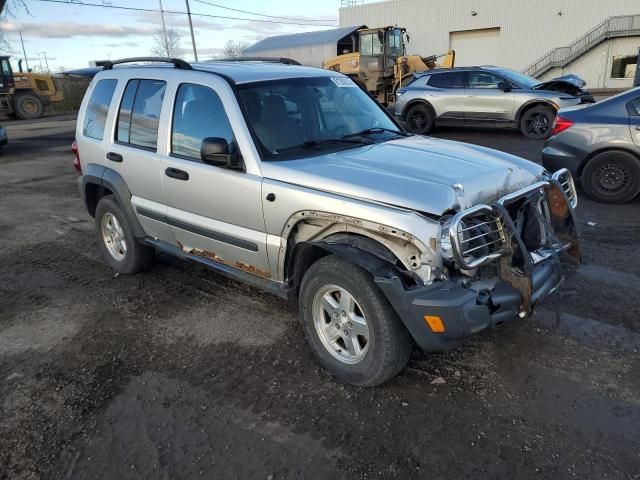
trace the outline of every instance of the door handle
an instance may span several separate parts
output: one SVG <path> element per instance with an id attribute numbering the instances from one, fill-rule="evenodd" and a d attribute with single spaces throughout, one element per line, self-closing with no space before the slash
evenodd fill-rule
<path id="1" fill-rule="evenodd" d="M 114 152 L 109 152 L 106 154 L 106 158 L 111 161 L 120 163 L 124 160 L 123 159 L 122 155 L 119 154 Z"/>
<path id="2" fill-rule="evenodd" d="M 165 170 L 165 172 L 166 176 L 180 180 L 186 181 L 190 178 L 188 172 L 175 168 L 170 167 Z"/>
<path id="3" fill-rule="evenodd" d="M 636 126 L 635 129 L 639 131 L 640 131 L 640 126 Z"/>

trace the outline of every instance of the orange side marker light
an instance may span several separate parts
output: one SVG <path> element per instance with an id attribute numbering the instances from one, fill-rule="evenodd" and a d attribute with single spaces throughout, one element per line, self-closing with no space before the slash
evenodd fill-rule
<path id="1" fill-rule="evenodd" d="M 444 324 L 442 320 L 439 316 L 433 316 L 425 315 L 424 318 L 425 321 L 434 333 L 445 333 L 445 328 Z"/>

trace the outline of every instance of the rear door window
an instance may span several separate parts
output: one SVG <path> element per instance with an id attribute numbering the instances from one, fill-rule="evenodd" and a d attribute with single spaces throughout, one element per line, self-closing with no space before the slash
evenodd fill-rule
<path id="1" fill-rule="evenodd" d="M 439 88 L 465 88 L 465 72 L 448 72 L 444 73 L 432 74 L 429 79 L 428 85 Z"/>
<path id="2" fill-rule="evenodd" d="M 210 88 L 194 84 L 180 84 L 177 94 L 174 109 L 171 143 L 171 154 L 199 161 L 201 157 L 200 152 L 202 140 L 208 137 L 224 138 L 231 147 L 235 145 L 232 129 L 220 98 L 216 92 Z"/>
<path id="3" fill-rule="evenodd" d="M 83 135 L 92 138 L 99 140 L 103 140 L 106 120 L 110 105 L 117 83 L 117 79 L 106 79 L 98 81 L 92 93 L 85 112 L 83 124 Z"/>
<path id="4" fill-rule="evenodd" d="M 167 82 L 157 80 L 143 79 L 135 79 L 129 81 L 125 90 L 119 110 L 116 138 L 118 142 L 156 151 L 160 114 Z"/>

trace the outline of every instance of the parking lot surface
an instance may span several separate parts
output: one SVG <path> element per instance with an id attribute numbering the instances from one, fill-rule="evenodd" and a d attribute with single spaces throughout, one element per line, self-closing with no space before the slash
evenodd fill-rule
<path id="1" fill-rule="evenodd" d="M 478 335 L 456 350 L 439 354 L 414 353 L 406 371 L 380 388 L 364 389 L 339 384 L 313 362 L 297 320 L 297 312 L 284 301 L 195 265 L 160 255 L 151 271 L 134 276 L 115 276 L 100 256 L 92 219 L 85 211 L 78 195 L 70 150 L 75 121 L 51 118 L 32 123 L 8 122 L 9 143 L 0 154 L 0 479 L 60 478 L 83 479 L 172 478 L 276 479 L 287 478 L 467 478 L 640 479 L 640 255 L 640 199 L 624 206 L 597 205 L 581 196 L 578 211 L 583 242 L 583 266 L 532 318 Z M 515 131 L 437 130 L 436 136 L 486 145 L 538 161 L 542 143 L 526 140 Z"/>

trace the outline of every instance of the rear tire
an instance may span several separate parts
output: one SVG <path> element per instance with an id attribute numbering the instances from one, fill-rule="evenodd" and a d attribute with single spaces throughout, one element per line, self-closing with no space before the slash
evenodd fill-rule
<path id="1" fill-rule="evenodd" d="M 302 325 L 309 345 L 319 364 L 341 381 L 360 386 L 376 386 L 395 376 L 405 367 L 412 349 L 412 339 L 382 292 L 378 288 L 367 271 L 335 255 L 330 255 L 322 258 L 312 265 L 305 274 L 301 283 L 299 301 Z"/>
<path id="2" fill-rule="evenodd" d="M 44 111 L 44 105 L 42 100 L 36 95 L 32 93 L 25 93 L 16 94 L 14 101 L 14 108 L 16 116 L 20 119 L 35 119 L 41 117 Z"/>
<path id="3" fill-rule="evenodd" d="M 409 132 L 425 135 L 432 131 L 435 123 L 435 114 L 433 110 L 430 106 L 423 104 L 417 104 L 409 108 L 406 117 L 406 127 Z"/>
<path id="4" fill-rule="evenodd" d="M 640 191 L 640 161 L 632 154 L 621 151 L 608 151 L 596 155 L 588 161 L 582 173 L 581 180 L 582 188 L 589 197 L 599 202 L 616 204 L 625 203 L 633 199 Z"/>
<path id="5" fill-rule="evenodd" d="M 111 194 L 100 199 L 96 208 L 95 217 L 96 227 L 101 251 L 109 264 L 117 272 L 123 274 L 135 274 L 145 269 L 150 263 L 154 256 L 154 249 L 139 242 L 135 237 L 125 215 Z"/>
<path id="6" fill-rule="evenodd" d="M 544 106 L 535 106 L 525 111 L 522 115 L 520 121 L 520 128 L 523 135 L 528 138 L 532 139 L 543 140 L 550 137 L 553 129 L 553 125 L 556 114 L 554 110 L 550 107 Z"/>

